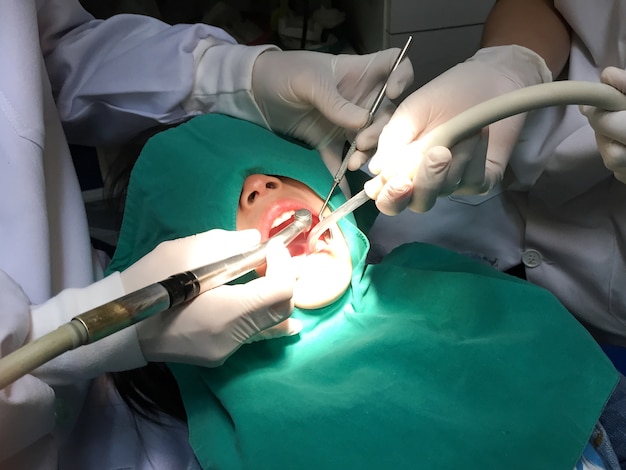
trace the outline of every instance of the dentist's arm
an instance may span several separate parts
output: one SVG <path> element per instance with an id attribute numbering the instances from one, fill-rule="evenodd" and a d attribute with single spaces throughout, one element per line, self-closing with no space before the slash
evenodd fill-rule
<path id="1" fill-rule="evenodd" d="M 525 115 L 516 115 L 488 126 L 482 134 L 458 143 L 454 148 L 435 147 L 423 153 L 420 147 L 420 137 L 470 107 L 505 93 L 521 88 L 551 81 L 563 68 L 569 54 L 569 29 L 554 7 L 553 2 L 542 0 L 498 0 L 491 11 L 484 28 L 482 47 L 474 56 L 450 69 L 415 92 L 402 102 L 381 134 L 377 151 L 370 163 L 370 171 L 379 175 L 366 186 L 369 196 L 375 198 L 378 207 L 384 214 L 395 215 L 407 207 L 416 212 L 427 211 L 435 204 L 437 197 L 455 192 L 462 194 L 480 194 L 488 191 L 501 181 L 525 119 Z"/>
<path id="2" fill-rule="evenodd" d="M 570 41 L 570 28 L 555 8 L 552 0 L 497 0 L 484 25 L 481 47 L 488 47 L 514 44 L 528 48 L 542 57 L 555 78 L 559 75 L 567 61 L 569 55 Z"/>

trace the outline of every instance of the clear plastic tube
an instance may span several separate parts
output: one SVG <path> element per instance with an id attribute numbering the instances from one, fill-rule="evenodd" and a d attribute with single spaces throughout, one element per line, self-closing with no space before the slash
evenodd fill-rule
<path id="1" fill-rule="evenodd" d="M 362 205 L 370 199 L 364 190 L 363 190 L 351 198 L 319 223 L 311 230 L 307 239 L 307 248 L 309 253 L 313 252 L 317 241 L 321 236 L 331 225 L 339 220 L 346 215 Z"/>

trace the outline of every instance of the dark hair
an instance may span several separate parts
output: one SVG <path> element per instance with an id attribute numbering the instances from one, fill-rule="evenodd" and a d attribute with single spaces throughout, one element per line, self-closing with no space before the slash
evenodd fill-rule
<path id="1" fill-rule="evenodd" d="M 187 421 L 186 415 L 179 389 L 173 375 L 165 363 L 149 363 L 141 368 L 109 374 L 117 391 L 130 410 L 142 417 L 154 422 L 160 422 L 158 414 L 163 413 L 185 422 Z"/>
<path id="2" fill-rule="evenodd" d="M 120 396 L 133 413 L 154 422 L 160 422 L 159 414 L 164 413 L 186 423 L 186 415 L 178 386 L 169 368 L 163 363 L 149 363 L 144 367 L 132 370 L 109 373 L 111 379 Z M 121 225 L 128 186 L 132 169 L 142 149 L 149 138 L 158 133 L 177 125 L 161 125 L 145 130 L 130 141 L 120 147 L 115 153 L 105 179 L 105 196 L 110 209 L 115 215 L 118 225 L 118 231 Z"/>

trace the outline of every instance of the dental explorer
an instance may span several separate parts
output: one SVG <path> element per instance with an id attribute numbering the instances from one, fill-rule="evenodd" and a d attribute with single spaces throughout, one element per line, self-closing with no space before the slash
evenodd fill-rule
<path id="1" fill-rule="evenodd" d="M 318 216 L 321 221 L 323 212 L 327 206 L 336 188 L 342 180 L 346 172 L 350 158 L 356 149 L 356 140 L 361 131 L 369 126 L 373 121 L 374 116 L 381 104 L 385 96 L 391 74 L 395 71 L 407 54 L 412 42 L 412 36 L 409 36 L 403 48 L 398 55 L 384 82 L 382 87 L 377 96 L 369 111 L 367 122 L 357 131 L 357 134 L 352 141 L 350 146 L 338 170 L 334 176 L 334 182 L 319 212 Z"/>
<path id="2" fill-rule="evenodd" d="M 607 84 L 581 81 L 560 81 L 531 86 L 501 95 L 474 106 L 459 114 L 432 130 L 420 140 L 420 148 L 413 153 L 421 154 L 436 146 L 444 146 L 450 148 L 460 141 L 471 136 L 490 124 L 513 115 L 545 107 L 561 105 L 590 105 L 609 111 L 626 110 L 626 95 Z M 368 195 L 363 189 L 325 218 L 310 231 L 307 242 L 308 252 L 313 252 L 318 239 L 331 225 L 366 202 L 369 198 L 374 199 L 376 195 Z M 417 160 L 408 176 L 413 179 L 419 165 Z"/>
<path id="3" fill-rule="evenodd" d="M 193 270 L 173 275 L 168 278 L 145 287 L 74 317 L 71 321 L 0 359 L 0 390 L 31 371 L 65 352 L 101 339 L 156 314 L 187 302 L 207 291 L 231 281 L 251 271 L 265 262 L 267 245 L 270 240 L 279 240 L 286 246 L 294 240 L 297 236 L 310 228 L 312 223 L 312 214 L 307 209 L 296 210 L 293 222 L 268 240 L 245 252 L 206 265 Z"/>

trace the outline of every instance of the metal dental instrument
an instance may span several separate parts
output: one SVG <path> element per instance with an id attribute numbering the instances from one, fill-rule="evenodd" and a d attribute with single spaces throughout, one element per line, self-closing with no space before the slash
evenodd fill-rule
<path id="1" fill-rule="evenodd" d="M 581 81 L 559 81 L 531 86 L 507 93 L 483 102 L 457 115 L 431 131 L 419 140 L 420 147 L 414 149 L 414 154 L 419 155 L 436 146 L 452 147 L 457 143 L 475 134 L 488 125 L 513 115 L 551 106 L 564 105 L 590 105 L 609 111 L 626 110 L 626 95 L 606 84 Z M 338 208 L 310 231 L 307 242 L 308 253 L 315 251 L 315 245 L 322 234 L 334 223 L 366 202 L 369 198 L 364 189 Z M 419 160 L 417 160 L 408 176 L 413 179 L 419 166 Z"/>
<path id="2" fill-rule="evenodd" d="M 340 167 L 334 176 L 334 182 L 326 198 L 318 215 L 319 219 L 322 219 L 324 209 L 326 208 L 333 193 L 342 180 L 347 170 L 349 159 L 356 149 L 356 140 L 361 131 L 370 126 L 373 121 L 374 116 L 381 104 L 385 96 L 391 74 L 395 71 L 406 55 L 412 42 L 412 36 L 409 36 L 403 48 L 400 52 L 385 80 L 381 89 L 369 111 L 368 118 L 364 126 L 359 129 L 348 150 L 342 162 Z"/>
<path id="3" fill-rule="evenodd" d="M 307 210 L 297 210 L 292 223 L 268 240 L 247 251 L 187 272 L 176 274 L 164 280 L 150 285 L 74 317 L 71 321 L 0 359 L 0 390 L 29 372 L 65 352 L 87 344 L 92 343 L 156 314 L 189 301 L 202 293 L 231 281 L 251 271 L 265 262 L 267 245 L 270 240 L 277 239 L 287 246 L 300 234 L 309 229 L 312 223 L 312 214 Z"/>
<path id="4" fill-rule="evenodd" d="M 327 217 L 319 222 L 310 232 L 307 241 L 307 252 L 311 253 L 315 251 L 315 244 L 322 234 L 329 229 L 331 225 L 337 222 L 346 215 L 362 205 L 370 199 L 365 190 L 361 190 L 360 192 L 351 198 L 334 211 Z"/>

